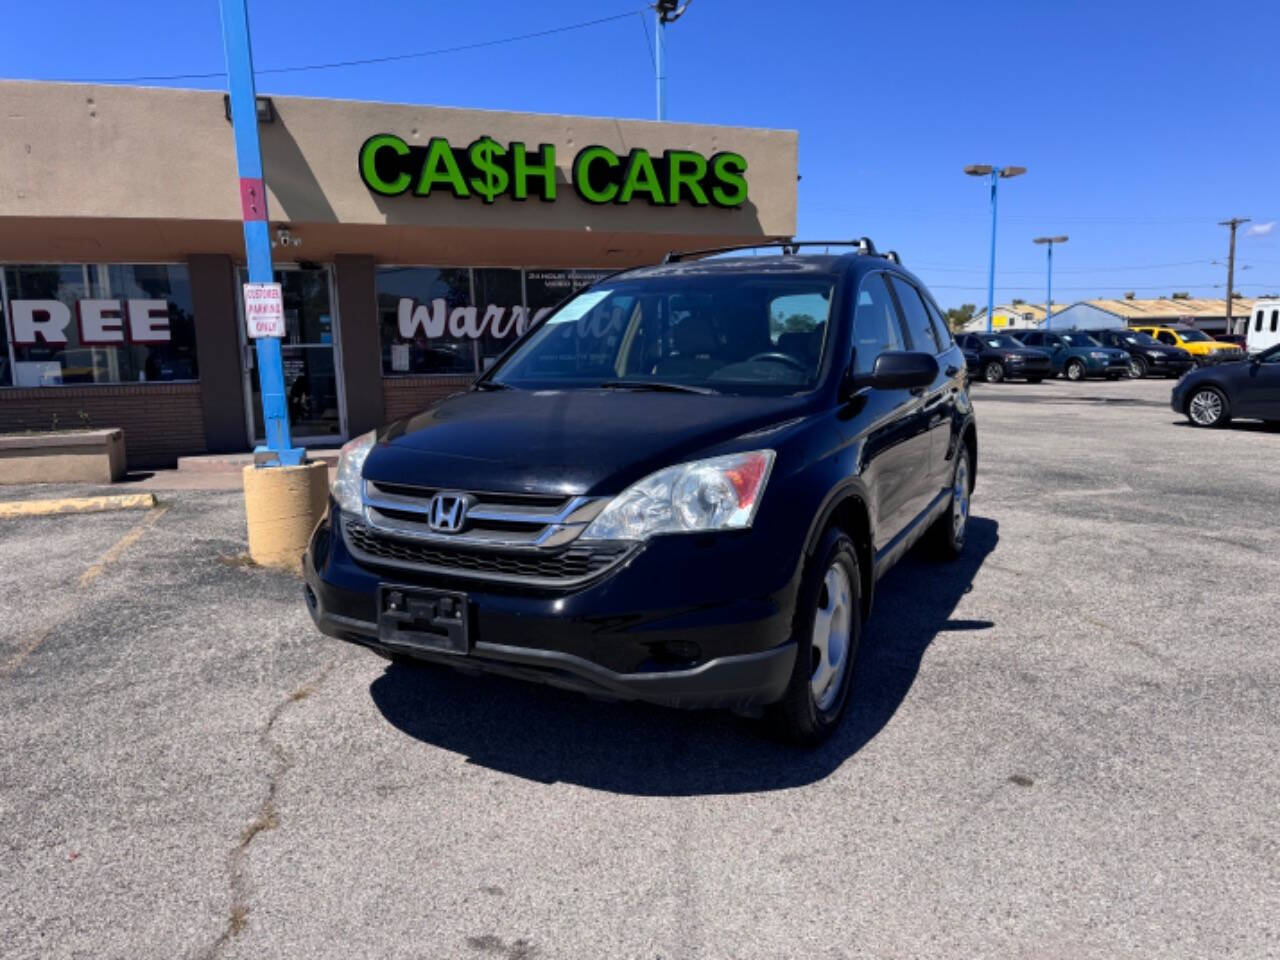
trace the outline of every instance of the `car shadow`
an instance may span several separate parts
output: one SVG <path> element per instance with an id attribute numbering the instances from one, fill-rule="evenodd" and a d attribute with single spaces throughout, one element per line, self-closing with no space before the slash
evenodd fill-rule
<path id="1" fill-rule="evenodd" d="M 857 661 L 848 712 L 838 732 L 814 750 L 798 748 L 773 739 L 759 721 L 713 711 L 680 711 L 642 704 L 597 701 L 572 692 L 499 677 L 466 675 L 446 667 L 392 664 L 369 686 L 373 703 L 393 726 L 416 740 L 463 755 L 471 763 L 541 783 L 564 782 L 621 794 L 656 796 L 727 794 L 791 788 L 824 779 L 877 735 L 891 719 L 911 689 L 927 646 L 942 632 L 990 628 L 990 621 L 949 619 L 999 540 L 997 521 L 973 517 L 966 552 L 957 562 L 939 563 L 913 552 L 881 581 Z"/>
<path id="2" fill-rule="evenodd" d="M 1259 433 L 1280 434 L 1280 426 L 1269 422 L 1249 420 L 1232 420 L 1226 426 L 1218 429 L 1226 432 Z M 1172 426 L 1189 430 L 1204 430 L 1208 432 L 1213 428 L 1201 428 L 1183 418 L 1171 421 Z"/>

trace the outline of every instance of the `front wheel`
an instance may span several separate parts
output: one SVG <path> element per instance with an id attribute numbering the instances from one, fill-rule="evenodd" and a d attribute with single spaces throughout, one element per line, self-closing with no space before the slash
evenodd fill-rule
<path id="1" fill-rule="evenodd" d="M 1129 376 L 1134 379 L 1141 379 L 1145 377 L 1147 373 L 1147 363 L 1142 357 L 1132 356 L 1129 361 Z"/>
<path id="2" fill-rule="evenodd" d="M 989 383 L 998 383 L 1004 381 L 1004 369 L 1002 363 L 995 361 L 991 361 L 984 366 L 983 373 L 984 379 Z"/>
<path id="3" fill-rule="evenodd" d="M 1065 371 L 1065 375 L 1068 380 L 1077 382 L 1085 379 L 1087 371 L 1085 365 L 1082 361 L 1073 359 L 1066 364 Z"/>
<path id="4" fill-rule="evenodd" d="M 1230 420 L 1229 403 L 1224 393 L 1215 387 L 1204 387 L 1195 391 L 1188 401 L 1186 413 L 1191 423 L 1197 426 L 1209 428 L 1217 428 L 1225 426 Z"/>
<path id="5" fill-rule="evenodd" d="M 768 718 L 782 736 L 798 744 L 817 745 L 837 727 L 847 702 L 853 665 L 859 646 L 862 625 L 861 584 L 858 559 L 853 541 L 837 527 L 828 530 L 805 572 L 798 598 L 792 633 L 797 652 L 791 679 L 781 701 L 768 708 Z"/>

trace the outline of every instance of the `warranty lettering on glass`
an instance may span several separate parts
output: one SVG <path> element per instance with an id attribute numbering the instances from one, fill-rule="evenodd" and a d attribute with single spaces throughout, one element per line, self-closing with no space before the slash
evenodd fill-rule
<path id="1" fill-rule="evenodd" d="M 378 134 L 367 139 L 360 149 L 358 166 L 363 183 L 375 194 L 394 197 L 410 192 L 423 198 L 438 192 L 492 203 L 502 195 L 521 202 L 532 196 L 549 203 L 557 200 L 556 146 L 543 143 L 533 150 L 520 141 L 503 144 L 484 136 L 464 148 L 455 148 L 445 138 L 433 138 L 424 146 L 412 146 L 395 134 Z M 606 146 L 592 145 L 578 150 L 569 172 L 571 185 L 580 199 L 593 204 L 626 204 L 642 199 L 655 206 L 739 207 L 747 200 L 746 160 L 740 153 L 720 152 L 708 157 L 691 150 L 668 150 L 656 157 L 639 147 L 622 157 Z"/>

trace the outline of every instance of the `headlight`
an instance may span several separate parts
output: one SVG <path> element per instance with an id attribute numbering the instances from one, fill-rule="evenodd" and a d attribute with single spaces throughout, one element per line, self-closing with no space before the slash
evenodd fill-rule
<path id="1" fill-rule="evenodd" d="M 1098 351 L 1091 351 L 1088 356 L 1093 359 L 1098 359 L 1105 360 L 1110 358 L 1110 355 L 1104 352 Z"/>
<path id="2" fill-rule="evenodd" d="M 639 481 L 614 498 L 587 528 L 580 539 L 595 540 L 643 540 L 657 534 L 750 528 L 776 455 L 773 450 L 759 450 L 685 463 L 658 471 Z"/>
<path id="3" fill-rule="evenodd" d="M 360 513 L 363 508 L 361 483 L 363 466 L 368 455 L 376 443 L 376 431 L 371 431 L 349 441 L 341 449 L 337 468 L 331 491 L 334 498 L 344 511 L 355 514 Z"/>
<path id="4" fill-rule="evenodd" d="M 1163 355 L 1160 351 L 1150 350 L 1146 351 L 1146 353 L 1149 358 L 1156 359 L 1160 359 Z"/>

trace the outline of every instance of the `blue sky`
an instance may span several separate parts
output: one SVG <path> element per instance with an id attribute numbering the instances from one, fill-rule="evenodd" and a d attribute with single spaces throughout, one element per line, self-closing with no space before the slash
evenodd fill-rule
<path id="1" fill-rule="evenodd" d="M 1031 237 L 1064 232 L 1071 241 L 1055 252 L 1055 303 L 1132 290 L 1145 297 L 1180 290 L 1222 296 L 1228 232 L 1216 222 L 1231 216 L 1251 216 L 1258 231 L 1280 218 L 1279 60 L 1271 49 L 1280 31 L 1280 4 L 1260 0 L 1009 3 L 987 7 L 951 2 L 694 0 L 685 18 L 668 30 L 670 119 L 796 129 L 800 135 L 799 237 L 871 236 L 881 248 L 896 248 L 946 305 L 985 301 L 989 218 L 985 183 L 960 172 L 969 163 L 1018 164 L 1030 172 L 1001 186 L 996 300 L 1044 298 L 1044 254 Z M 642 16 L 632 16 L 517 43 L 377 65 L 259 76 L 260 92 L 638 118 L 654 116 L 653 70 Z M 626 0 L 564 0 L 557 4 L 489 0 L 469 3 L 249 0 L 258 70 L 439 49 L 540 31 L 643 8 Z M 223 66 L 217 0 L 122 0 L 94 13 L 82 1 L 9 4 L 0 36 L 0 72 L 11 78 L 105 79 L 220 71 Z M 1280 223 L 1271 232 L 1240 234 L 1236 285 L 1246 296 L 1280 290 Z M 163 81 L 166 86 L 222 87 L 221 78 Z"/>

